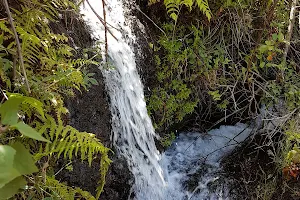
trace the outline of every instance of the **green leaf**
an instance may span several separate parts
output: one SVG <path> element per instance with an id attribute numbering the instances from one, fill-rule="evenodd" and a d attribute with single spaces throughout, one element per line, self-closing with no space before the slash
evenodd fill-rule
<path id="1" fill-rule="evenodd" d="M 263 68 L 265 66 L 265 62 L 261 62 L 260 64 L 260 68 Z"/>
<path id="2" fill-rule="evenodd" d="M 3 43 L 4 34 L 3 32 L 0 36 L 0 45 L 4 44 Z"/>
<path id="3" fill-rule="evenodd" d="M 189 6 L 190 12 L 192 10 L 193 2 L 194 4 L 193 0 L 186 0 L 183 2 L 188 8 Z"/>
<path id="4" fill-rule="evenodd" d="M 95 75 L 95 73 L 89 73 L 85 76 L 91 77 Z"/>
<path id="5" fill-rule="evenodd" d="M 4 187 L 3 186 L 17 177 L 21 175 L 13 166 L 15 154 L 16 154 L 16 150 L 11 147 L 7 145 L 0 145 L 0 188 Z"/>
<path id="6" fill-rule="evenodd" d="M 177 14 L 173 13 L 171 13 L 170 16 L 174 21 L 177 21 L 178 17 Z"/>
<path id="7" fill-rule="evenodd" d="M 1 123 L 4 125 L 12 125 L 17 123 L 18 121 L 18 115 L 19 107 L 23 100 L 24 99 L 20 98 L 12 96 L 13 97 L 11 97 L 1 105 L 0 109 L 1 119 Z"/>
<path id="8" fill-rule="evenodd" d="M 34 129 L 23 122 L 19 122 L 16 124 L 11 126 L 17 129 L 19 131 L 24 135 L 31 138 L 42 141 L 47 142 L 51 142 L 40 135 L 42 134 L 39 133 Z"/>
<path id="9" fill-rule="evenodd" d="M 0 188 L 0 200 L 4 200 L 9 198 L 13 196 L 17 193 L 19 189 L 23 188 L 26 184 L 26 183 L 25 179 L 21 176 L 14 179 L 10 182 L 5 185 L 4 187 Z"/>
<path id="10" fill-rule="evenodd" d="M 22 103 L 23 106 L 23 104 L 27 104 L 31 107 L 36 109 L 35 110 L 44 118 L 44 116 L 43 103 L 42 103 L 38 100 L 34 98 L 30 97 L 26 97 L 25 96 L 21 97 L 25 100 Z M 22 105 L 21 107 L 22 109 Z"/>
<path id="11" fill-rule="evenodd" d="M 24 146 L 24 145 L 18 142 L 15 143 L 10 146 L 12 147 L 16 150 L 16 154 L 14 158 L 14 168 L 16 169 L 23 175 L 31 174 L 38 171 L 38 169 L 35 165 L 35 163 L 32 156 L 29 152 Z"/>
<path id="12" fill-rule="evenodd" d="M 219 90 L 215 90 L 217 91 L 209 91 L 208 94 L 210 94 L 215 101 L 220 100 L 221 100 L 221 96 L 223 95 L 219 94 Z"/>
<path id="13" fill-rule="evenodd" d="M 268 50 L 268 46 L 266 45 L 261 45 L 259 48 L 260 53 L 263 53 Z"/>
<path id="14" fill-rule="evenodd" d="M 279 33 L 278 36 L 278 40 L 279 42 L 283 42 L 284 41 L 284 37 L 283 33 Z"/>
<path id="15" fill-rule="evenodd" d="M 99 84 L 96 79 L 92 78 L 89 79 L 89 80 L 92 85 L 99 85 Z"/>
<path id="16" fill-rule="evenodd" d="M 265 44 L 269 46 L 272 46 L 273 45 L 273 41 L 271 41 L 267 40 L 266 42 L 265 40 Z"/>
<path id="17" fill-rule="evenodd" d="M 278 35 L 274 33 L 273 35 L 272 33 L 272 38 L 275 42 L 277 40 L 278 36 Z"/>

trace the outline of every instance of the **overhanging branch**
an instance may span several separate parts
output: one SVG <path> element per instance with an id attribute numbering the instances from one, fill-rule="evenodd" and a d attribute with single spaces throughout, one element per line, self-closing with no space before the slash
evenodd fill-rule
<path id="1" fill-rule="evenodd" d="M 14 25 L 13 19 L 11 14 L 7 0 L 3 0 L 3 3 L 5 7 L 6 12 L 8 16 L 8 19 L 11 25 L 15 39 L 17 47 L 17 51 L 19 60 L 19 63 L 22 69 L 23 74 L 25 79 L 25 83 L 28 91 L 30 94 L 31 92 L 28 81 L 24 64 L 24 62 L 21 47 L 21 43 L 20 43 L 16 29 Z M 14 73 L 16 70 L 16 65 L 14 65 L 13 68 Z"/>

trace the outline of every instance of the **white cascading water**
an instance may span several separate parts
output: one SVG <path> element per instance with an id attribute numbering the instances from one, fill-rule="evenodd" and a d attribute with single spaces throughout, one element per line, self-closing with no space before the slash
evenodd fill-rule
<path id="1" fill-rule="evenodd" d="M 110 98 L 112 118 L 112 127 L 113 131 L 112 140 L 118 152 L 126 158 L 130 169 L 135 179 L 134 187 L 132 188 L 135 195 L 134 199 L 141 200 L 174 200 L 197 199 L 226 199 L 228 195 L 226 188 L 219 186 L 213 191 L 208 187 L 211 183 L 218 179 L 216 172 L 220 171 L 219 161 L 222 156 L 232 150 L 239 142 L 244 140 L 250 134 L 250 129 L 243 124 L 238 124 L 235 126 L 223 126 L 219 129 L 211 131 L 207 134 L 205 138 L 198 138 L 200 133 L 189 133 L 181 134 L 170 148 L 162 155 L 160 155 L 155 145 L 154 139 L 156 135 L 150 119 L 147 112 L 141 80 L 137 71 L 133 49 L 135 38 L 132 34 L 129 21 L 125 18 L 122 0 L 106 0 L 106 19 L 109 28 L 114 36 L 108 33 L 107 37 L 108 41 L 108 53 L 112 63 L 113 67 L 109 69 L 102 69 Z M 90 7 L 86 4 L 82 9 L 86 21 L 91 25 L 94 38 L 104 43 L 104 27 Z M 99 16 L 103 16 L 102 0 L 89 0 L 90 4 Z M 198 173 L 205 166 L 206 169 L 196 181 L 196 186 L 191 189 L 186 186 L 189 178 Z"/>
<path id="2" fill-rule="evenodd" d="M 102 72 L 104 76 L 110 99 L 112 119 L 112 125 L 113 133 L 112 140 L 119 153 L 124 156 L 128 163 L 129 167 L 135 178 L 135 183 L 133 189 L 137 199 L 143 199 L 147 192 L 148 199 L 156 199 L 158 196 L 157 191 L 164 186 L 162 170 L 158 162 L 160 158 L 159 153 L 155 145 L 154 138 L 156 137 L 155 132 L 147 112 L 142 83 L 136 68 L 135 57 L 133 49 L 129 44 L 133 44 L 135 40 L 128 25 L 128 21 L 125 20 L 122 1 L 118 0 L 110 0 L 106 1 L 107 14 L 106 19 L 107 23 L 115 27 L 108 26 L 114 36 L 108 33 L 108 53 L 113 65 L 113 69 L 103 69 Z M 93 29 L 94 36 L 103 42 L 104 34 L 104 27 L 88 5 L 86 5 L 83 13 L 86 17 Z M 102 0 L 89 0 L 90 4 L 99 15 L 103 16 Z M 152 198 L 151 193 L 155 195 Z"/>
<path id="3" fill-rule="evenodd" d="M 164 171 L 166 181 L 168 186 L 164 194 L 165 200 L 203 200 L 230 199 L 230 195 L 228 191 L 226 180 L 220 176 L 220 162 L 221 158 L 232 151 L 237 145 L 248 137 L 252 130 L 245 124 L 238 123 L 234 126 L 222 126 L 218 129 L 212 130 L 205 134 L 200 135 L 199 133 L 182 133 L 179 136 L 168 150 L 162 155 L 161 165 Z"/>

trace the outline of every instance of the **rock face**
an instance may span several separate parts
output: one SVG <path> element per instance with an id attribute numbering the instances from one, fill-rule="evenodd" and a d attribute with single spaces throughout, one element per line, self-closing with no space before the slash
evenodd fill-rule
<path id="1" fill-rule="evenodd" d="M 114 150 L 110 139 L 111 131 L 111 119 L 109 107 L 109 99 L 106 93 L 105 84 L 101 71 L 97 66 L 90 67 L 88 72 L 95 73 L 94 78 L 98 81 L 99 85 L 94 85 L 87 92 L 77 93 L 76 97 L 69 99 L 66 105 L 70 113 L 69 119 L 71 125 L 79 130 L 94 133 L 101 141 L 105 146 Z M 137 2 L 131 1 L 124 1 L 125 10 L 125 14 L 136 37 L 136 41 L 133 45 L 136 56 L 136 61 L 137 67 L 142 78 L 142 81 L 145 86 L 145 96 L 147 96 L 148 88 L 154 85 L 155 79 L 155 65 L 152 51 L 149 47 L 149 43 L 153 43 L 155 39 L 150 37 L 151 31 L 155 30 L 152 25 L 141 11 L 135 6 L 139 5 L 143 11 L 147 5 L 147 0 L 137 0 Z M 134 181 L 133 177 L 127 166 L 126 160 L 120 157 L 116 154 L 111 154 L 110 157 L 113 161 L 106 176 L 106 182 L 103 193 L 101 195 L 100 199 L 107 200 L 127 200 L 130 193 L 130 189 Z M 90 168 L 87 163 L 76 160 L 72 162 L 73 170 L 71 171 L 64 169 L 55 177 L 59 180 L 67 182 L 70 185 L 76 186 L 88 191 L 95 195 L 99 176 L 99 161 L 95 160 Z M 73 27 L 61 27 L 65 24 L 62 21 L 61 26 L 53 28 L 65 33 L 69 36 L 73 46 L 84 48 L 91 47 L 93 42 L 90 35 L 88 27 L 81 21 L 75 20 Z M 61 159 L 58 163 L 57 171 L 64 167 L 67 163 Z"/>
<path id="2" fill-rule="evenodd" d="M 106 147 L 113 149 L 110 140 L 111 129 L 110 120 L 110 113 L 108 99 L 106 95 L 104 81 L 100 69 L 95 66 L 90 69 L 90 73 L 95 73 L 94 78 L 98 81 L 99 85 L 93 86 L 86 92 L 78 93 L 75 98 L 70 99 L 66 102 L 70 113 L 70 125 L 71 125 L 81 131 L 84 131 L 96 134 L 96 135 Z M 133 182 L 132 176 L 128 168 L 125 160 L 121 158 L 116 154 L 111 154 L 110 157 L 113 161 L 106 176 L 106 182 L 103 193 L 101 195 L 100 199 L 111 200 L 118 200 L 127 199 Z M 74 170 L 70 171 L 64 169 L 57 175 L 57 179 L 66 182 L 70 185 L 76 186 L 90 192 L 94 195 L 96 194 L 97 183 L 100 178 L 99 174 L 100 162 L 96 159 L 90 168 L 87 162 L 82 162 L 79 160 L 74 160 L 72 164 Z M 63 168 L 67 163 L 61 159 L 58 163 L 58 169 Z"/>
<path id="3" fill-rule="evenodd" d="M 66 102 L 66 106 L 69 110 L 69 121 L 70 125 L 79 130 L 94 133 L 101 141 L 105 146 L 110 148 L 114 151 L 113 147 L 110 140 L 111 130 L 111 119 L 109 105 L 109 100 L 106 92 L 104 80 L 100 69 L 96 66 L 92 66 L 87 69 L 91 73 L 95 73 L 94 78 L 98 81 L 99 85 L 94 85 L 87 91 L 77 92 L 76 96 L 67 100 Z M 79 187 L 95 195 L 99 179 L 100 160 L 94 160 L 91 167 L 89 166 L 87 162 L 81 162 L 81 160 L 73 160 L 72 163 L 73 170 L 69 170 L 65 169 L 68 163 L 60 158 L 54 170 L 56 174 L 56 178 L 61 181 L 73 186 Z M 100 199 L 109 200 L 118 200 L 127 199 L 133 182 L 132 176 L 127 166 L 126 161 L 117 155 L 112 153 L 110 156 L 113 162 L 112 162 L 106 177 L 106 183 Z M 73 25 L 66 27 L 63 18 L 60 23 L 51 24 L 52 29 L 59 33 L 63 33 L 69 37 L 70 45 L 81 49 L 91 47 L 93 43 L 90 34 L 89 28 L 78 16 L 73 18 Z"/>
<path id="4" fill-rule="evenodd" d="M 156 86 L 157 82 L 155 75 L 155 69 L 156 71 L 153 48 L 152 50 L 149 45 L 150 43 L 155 44 L 156 40 L 155 36 L 159 34 L 155 31 L 157 31 L 154 26 L 152 22 L 145 16 L 149 15 L 147 8 L 148 0 L 136 0 L 136 2 L 126 2 L 125 5 L 128 9 L 125 14 L 131 18 L 131 28 L 133 32 L 136 37 L 136 41 L 134 45 L 134 52 L 136 56 L 136 62 L 137 68 L 141 77 L 144 87 L 145 96 L 148 97 L 150 89 Z"/>
<path id="5" fill-rule="evenodd" d="M 99 82 L 99 86 L 94 86 L 87 91 L 81 94 L 77 94 L 76 98 L 69 100 L 67 107 L 69 108 L 70 114 L 71 125 L 81 131 L 85 131 L 93 133 L 100 139 L 105 146 L 113 149 L 110 140 L 111 129 L 110 120 L 110 113 L 108 99 L 106 95 L 104 82 L 101 71 L 95 66 L 90 69 L 90 72 L 95 73 L 94 78 Z M 111 154 L 110 158 L 113 160 L 106 177 L 106 183 L 100 199 L 114 200 L 121 199 L 127 199 L 129 194 L 131 181 L 131 174 L 127 166 L 126 161 L 121 158 L 119 158 L 117 154 Z M 65 180 L 67 180 L 72 185 L 77 185 L 95 195 L 97 184 L 99 180 L 99 162 L 96 160 L 90 169 L 87 163 L 75 162 L 73 165 L 74 170 L 72 172 L 68 172 L 63 175 Z"/>

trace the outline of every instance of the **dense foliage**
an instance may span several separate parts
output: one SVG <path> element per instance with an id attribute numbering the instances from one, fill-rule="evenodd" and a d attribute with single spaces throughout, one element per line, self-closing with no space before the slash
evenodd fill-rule
<path id="1" fill-rule="evenodd" d="M 264 149 L 275 164 L 277 170 L 257 184 L 262 188 L 269 187 L 270 192 L 263 199 L 271 198 L 277 187 L 284 187 L 285 182 L 299 177 L 300 154 L 299 147 L 299 105 L 300 101 L 299 68 L 299 28 L 295 23 L 295 8 L 297 1 L 269 0 L 226 0 L 188 1 L 184 0 L 174 1 L 164 1 L 149 1 L 149 10 L 150 16 L 155 24 L 154 28 L 160 27 L 156 40 L 150 45 L 154 52 L 156 67 L 156 76 L 157 84 L 153 86 L 148 102 L 148 108 L 157 129 L 171 132 L 162 141 L 163 145 L 170 145 L 170 140 L 174 139 L 173 127 L 180 123 L 187 123 L 189 127 L 195 127 L 202 131 L 223 123 L 232 124 L 240 121 L 245 122 L 263 118 L 263 124 L 260 128 L 260 132 L 266 139 L 260 143 L 258 148 Z M 257 189 L 257 192 L 249 193 L 249 198 L 261 198 L 258 193 L 262 189 Z M 165 17 L 162 16 L 160 7 L 166 7 Z M 300 191 L 294 188 L 289 184 L 291 190 Z M 195 3 L 201 9 L 196 9 Z M 252 151 L 260 151 L 256 149 Z"/>
<path id="2" fill-rule="evenodd" d="M 160 142 L 167 147 L 177 137 L 173 130 L 186 124 L 201 131 L 206 131 L 220 124 L 233 124 L 240 121 L 247 122 L 262 118 L 259 132 L 261 139 L 251 154 L 258 153 L 262 149 L 272 164 L 272 171 L 259 166 L 258 174 L 251 174 L 256 177 L 254 188 L 242 181 L 251 199 L 271 199 L 278 191 L 287 192 L 294 197 L 299 195 L 300 188 L 297 183 L 300 173 L 300 129 L 299 110 L 300 102 L 299 51 L 299 27 L 295 23 L 296 0 L 149 0 L 148 9 L 151 22 L 155 24 L 154 39 L 150 46 L 153 50 L 156 65 L 155 84 L 151 85 L 151 91 L 148 100 L 148 109 L 158 131 L 170 132 Z M 65 99 L 98 82 L 88 72 L 87 65 L 98 64 L 95 60 L 100 49 L 93 50 L 94 56 L 90 57 L 86 53 L 80 54 L 67 36 L 61 33 L 56 34 L 51 26 L 61 20 L 72 21 L 72 14 L 78 18 L 78 10 L 79 2 L 67 0 L 18 0 L 5 5 L 8 1 L 2 0 L 3 10 L 0 10 L 0 117 L 0 198 L 35 199 L 98 199 L 103 188 L 106 172 L 111 161 L 108 157 L 109 150 L 91 133 L 81 132 L 67 124 L 67 115 L 68 111 L 64 106 Z M 90 164 L 100 156 L 100 178 L 96 197 L 79 188 L 67 185 L 57 180 L 53 169 L 57 160 L 62 159 L 69 161 L 78 158 Z"/>
<path id="3" fill-rule="evenodd" d="M 0 130 L 0 199 L 6 199 L 14 196 L 18 199 L 73 199 L 77 198 L 94 199 L 99 197 L 104 185 L 106 172 L 111 161 L 108 157 L 109 150 L 91 133 L 81 132 L 67 124 L 66 115 L 68 111 L 64 106 L 64 98 L 74 96 L 74 91 L 80 91 L 98 82 L 92 78 L 93 74 L 85 72 L 88 65 L 99 64 L 94 59 L 97 55 L 90 58 L 83 56 L 79 57 L 75 49 L 70 46 L 69 38 L 63 34 L 55 34 L 50 25 L 59 22 L 62 17 L 68 20 L 67 16 L 78 16 L 78 4 L 72 1 L 66 0 L 45 1 L 41 0 L 20 0 L 13 2 L 2 1 L 4 10 L 0 10 L 3 17 L 0 21 L 0 84 L 1 90 L 0 113 L 1 117 Z M 74 188 L 56 180 L 53 168 L 57 159 L 63 159 L 71 161 L 76 157 L 91 164 L 96 157 L 100 157 L 100 178 L 96 197 L 78 188 Z"/>

